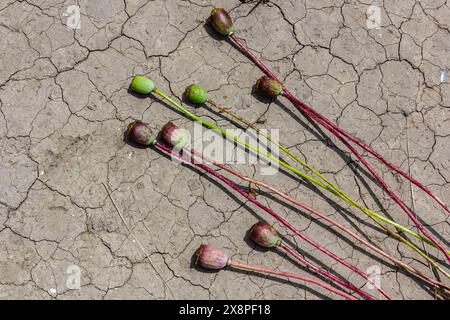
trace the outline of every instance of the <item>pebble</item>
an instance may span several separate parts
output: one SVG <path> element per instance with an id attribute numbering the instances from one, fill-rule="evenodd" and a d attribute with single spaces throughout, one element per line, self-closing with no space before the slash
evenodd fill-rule
<path id="1" fill-rule="evenodd" d="M 446 68 L 441 70 L 440 79 L 441 83 L 444 82 L 446 82 L 448 79 L 448 71 L 450 71 Z"/>

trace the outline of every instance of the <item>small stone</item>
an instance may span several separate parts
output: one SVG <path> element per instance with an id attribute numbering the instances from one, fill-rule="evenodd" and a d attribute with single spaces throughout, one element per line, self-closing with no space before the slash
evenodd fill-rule
<path id="1" fill-rule="evenodd" d="M 448 69 L 446 68 L 441 70 L 440 80 L 441 84 L 442 82 L 446 82 L 448 79 Z"/>

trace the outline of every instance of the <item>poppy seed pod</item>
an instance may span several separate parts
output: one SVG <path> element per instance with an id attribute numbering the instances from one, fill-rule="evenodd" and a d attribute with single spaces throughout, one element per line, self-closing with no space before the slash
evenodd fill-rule
<path id="1" fill-rule="evenodd" d="M 233 23 L 229 15 L 228 15 L 227 11 L 222 8 L 214 8 L 211 12 L 209 17 L 208 20 L 209 22 L 217 32 L 223 35 L 229 35 L 233 33 Z"/>
<path id="2" fill-rule="evenodd" d="M 191 84 L 186 88 L 185 92 L 185 96 L 189 101 L 193 103 L 200 104 L 205 103 L 208 99 L 208 94 L 204 89 L 197 85 L 193 84 Z"/>
<path id="3" fill-rule="evenodd" d="M 140 144 L 145 145 L 151 145 L 155 143 L 156 141 L 157 135 L 154 131 L 148 124 L 138 120 L 136 120 L 128 125 L 128 137 L 133 141 Z"/>
<path id="4" fill-rule="evenodd" d="M 211 245 L 202 244 L 196 251 L 196 264 L 202 267 L 209 269 L 214 269 L 216 270 L 224 268 L 228 264 L 229 260 L 227 254 L 223 250 Z"/>
<path id="5" fill-rule="evenodd" d="M 259 93 L 267 97 L 272 98 L 276 97 L 280 94 L 282 90 L 282 86 L 278 81 L 266 76 L 262 76 L 256 83 L 256 88 Z"/>
<path id="6" fill-rule="evenodd" d="M 141 75 L 135 75 L 132 81 L 131 85 L 131 89 L 136 92 L 142 94 L 147 94 L 151 93 L 154 88 L 154 84 L 152 80 L 145 76 Z"/>
<path id="7" fill-rule="evenodd" d="M 173 123 L 171 122 L 167 122 L 163 127 L 160 132 L 160 136 L 163 141 L 168 145 L 172 147 L 176 146 L 181 148 L 183 147 L 188 143 L 189 137 L 186 131 L 182 129 L 181 129 Z"/>
<path id="8" fill-rule="evenodd" d="M 261 221 L 252 226 L 250 233 L 250 238 L 259 245 L 266 248 L 276 247 L 281 241 L 277 231 L 270 225 L 263 221 Z"/>

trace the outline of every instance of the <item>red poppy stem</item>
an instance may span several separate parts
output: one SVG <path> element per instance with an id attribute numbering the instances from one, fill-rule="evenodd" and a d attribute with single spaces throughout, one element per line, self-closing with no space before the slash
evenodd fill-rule
<path id="1" fill-rule="evenodd" d="M 427 276 L 418 270 L 399 260 L 390 254 L 385 252 L 362 237 L 358 235 L 348 228 L 319 211 L 310 206 L 305 203 L 291 197 L 272 186 L 262 181 L 252 178 L 250 178 L 223 164 L 217 162 L 207 157 L 191 148 L 189 151 L 193 154 L 199 156 L 204 160 L 222 169 L 243 180 L 263 187 L 273 192 L 282 198 L 328 222 L 349 235 L 366 246 L 394 263 L 407 271 L 432 285 L 438 286 L 450 290 L 450 287 L 449 287 L 441 282 Z M 446 277 L 450 279 L 450 275 L 438 265 L 434 264 L 432 265 L 443 273 Z"/>
<path id="2" fill-rule="evenodd" d="M 427 276 L 418 270 L 410 266 L 399 260 L 390 254 L 385 252 L 381 249 L 363 238 L 348 228 L 334 220 L 325 214 L 314 208 L 298 200 L 291 197 L 272 186 L 262 181 L 252 178 L 250 178 L 227 166 L 219 163 L 212 159 L 207 157 L 191 148 L 190 150 L 191 154 L 197 155 L 202 159 L 226 171 L 243 180 L 263 187 L 273 192 L 282 198 L 328 222 L 340 230 L 346 233 L 369 248 L 396 264 L 398 266 L 432 285 L 441 287 L 450 290 L 450 287 L 449 287 L 441 282 Z M 449 279 L 450 275 L 438 265 L 432 265 L 439 270 Z"/>
<path id="3" fill-rule="evenodd" d="M 325 128 L 336 136 L 356 157 L 360 160 L 382 187 L 400 207 L 408 216 L 422 233 L 423 235 L 436 245 L 437 248 L 444 254 L 448 261 L 450 261 L 450 255 L 444 247 L 427 231 L 416 217 L 408 208 L 404 202 L 393 192 L 385 182 L 377 173 L 373 168 L 349 142 L 343 138 L 340 134 L 335 132 L 331 126 L 326 122 L 323 121 L 310 112 L 305 110 L 306 113 L 313 117 Z M 288 92 L 287 92 L 285 96 L 296 105 L 301 102 Z"/>
<path id="4" fill-rule="evenodd" d="M 378 300 L 378 299 L 366 292 L 356 287 L 350 283 L 319 267 L 315 265 L 306 259 L 293 248 L 287 244 L 282 241 L 278 246 L 284 250 L 289 254 L 302 263 L 308 268 L 339 284 L 350 290 L 351 290 L 370 300 Z"/>
<path id="5" fill-rule="evenodd" d="M 344 143 L 349 150 L 359 159 L 383 188 L 400 207 L 408 216 L 422 233 L 426 237 L 443 253 L 448 261 L 450 261 L 450 256 L 446 249 L 428 232 L 425 229 L 415 216 L 404 203 L 386 184 L 367 161 L 339 134 L 345 132 L 345 136 L 360 146 L 366 146 L 363 148 L 372 154 L 376 152 L 343 130 L 323 116 L 293 96 L 287 88 L 282 83 L 284 95 L 301 111 L 309 115 L 337 137 L 340 141 Z M 251 53 L 235 34 L 232 34 L 228 37 L 265 72 L 270 77 L 280 82 L 274 74 L 255 56 Z M 397 168 L 399 171 L 403 172 L 402 176 L 413 182 L 418 180 L 413 179 L 406 173 Z M 449 212 L 448 208 L 442 201 L 438 201 L 441 205 L 444 204 L 444 208 Z M 379 160 L 384 159 L 381 155 L 377 154 Z M 422 186 L 421 189 L 426 188 L 419 183 L 418 187 Z M 432 195 L 435 200 L 440 199 Z M 381 160 L 386 164 L 387 160 Z M 389 163 L 394 167 L 394 164 Z"/>
<path id="6" fill-rule="evenodd" d="M 326 122 L 337 131 L 356 144 L 374 156 L 390 168 L 398 173 L 425 192 L 445 209 L 450 214 L 450 207 L 439 198 L 432 193 L 433 192 L 417 180 L 401 169 L 390 162 L 370 147 L 360 140 L 339 127 L 324 116 L 313 109 L 301 101 L 298 101 L 302 108 L 312 112 L 319 118 Z M 228 36 L 234 44 L 239 47 L 242 52 L 246 55 L 266 74 L 273 79 L 278 81 L 282 84 L 284 92 L 291 94 L 277 78 L 256 56 L 251 53 L 237 36 L 234 33 Z"/>
<path id="7" fill-rule="evenodd" d="M 391 169 L 398 173 L 405 178 L 418 187 L 426 193 L 433 199 L 442 207 L 450 214 L 450 209 L 448 205 L 443 202 L 442 200 L 432 193 L 432 191 L 422 184 L 417 180 L 390 162 L 370 147 L 360 140 L 339 127 L 328 119 L 322 115 L 299 100 L 294 97 L 297 102 L 302 108 L 312 112 L 315 116 L 328 124 L 335 130 L 356 144 L 363 149 L 371 154 Z"/>
<path id="8" fill-rule="evenodd" d="M 357 300 L 356 298 L 344 292 L 325 283 L 315 279 L 311 277 L 303 276 L 296 274 L 276 270 L 262 267 L 255 266 L 247 264 L 237 261 L 229 261 L 228 266 L 238 269 L 268 274 L 276 275 L 299 280 L 315 284 L 326 289 L 343 297 L 349 300 Z"/>
<path id="9" fill-rule="evenodd" d="M 238 186 L 224 176 L 210 168 L 209 166 L 199 163 L 192 158 L 190 159 L 175 152 L 166 146 L 156 141 L 155 147 L 180 159 L 200 168 L 223 182 L 254 204 L 265 211 L 302 239 L 312 246 L 348 268 L 373 284 L 373 280 L 368 277 L 365 273 L 335 254 L 320 245 L 299 231 L 283 218 L 277 214 L 272 210 L 255 199 L 248 193 L 243 190 Z M 389 295 L 380 288 L 376 288 L 380 293 L 388 299 L 390 299 Z"/>

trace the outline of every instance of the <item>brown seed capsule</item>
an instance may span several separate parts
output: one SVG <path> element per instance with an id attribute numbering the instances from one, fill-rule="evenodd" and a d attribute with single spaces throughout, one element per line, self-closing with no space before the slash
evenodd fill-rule
<path id="1" fill-rule="evenodd" d="M 262 76 L 257 82 L 256 84 L 256 88 L 259 93 L 267 97 L 272 98 L 276 97 L 281 93 L 282 89 L 282 85 L 277 81 L 271 78 L 266 76 Z"/>
<path id="2" fill-rule="evenodd" d="M 186 131 L 177 127 L 174 123 L 170 122 L 167 122 L 163 127 L 160 132 L 160 136 L 163 141 L 167 144 L 172 147 L 176 146 L 181 148 L 183 147 L 188 143 L 189 137 Z"/>
<path id="3" fill-rule="evenodd" d="M 229 260 L 227 254 L 223 250 L 211 245 L 202 244 L 196 251 L 196 264 L 208 269 L 214 269 L 216 270 L 224 268 L 228 263 Z"/>
<path id="4" fill-rule="evenodd" d="M 266 248 L 276 247 L 281 241 L 277 231 L 270 225 L 263 221 L 261 221 L 252 226 L 250 233 L 250 238 L 259 245 Z"/>
<path id="5" fill-rule="evenodd" d="M 233 24 L 231 19 L 227 12 L 227 11 L 222 8 L 214 8 L 211 12 L 209 17 L 208 20 L 209 22 L 217 32 L 223 35 L 229 35 L 233 33 Z"/>
<path id="6" fill-rule="evenodd" d="M 150 145 L 155 143 L 156 141 L 157 135 L 152 128 L 148 124 L 138 120 L 136 120 L 128 125 L 128 137 L 133 141 L 140 144 L 145 145 Z"/>

